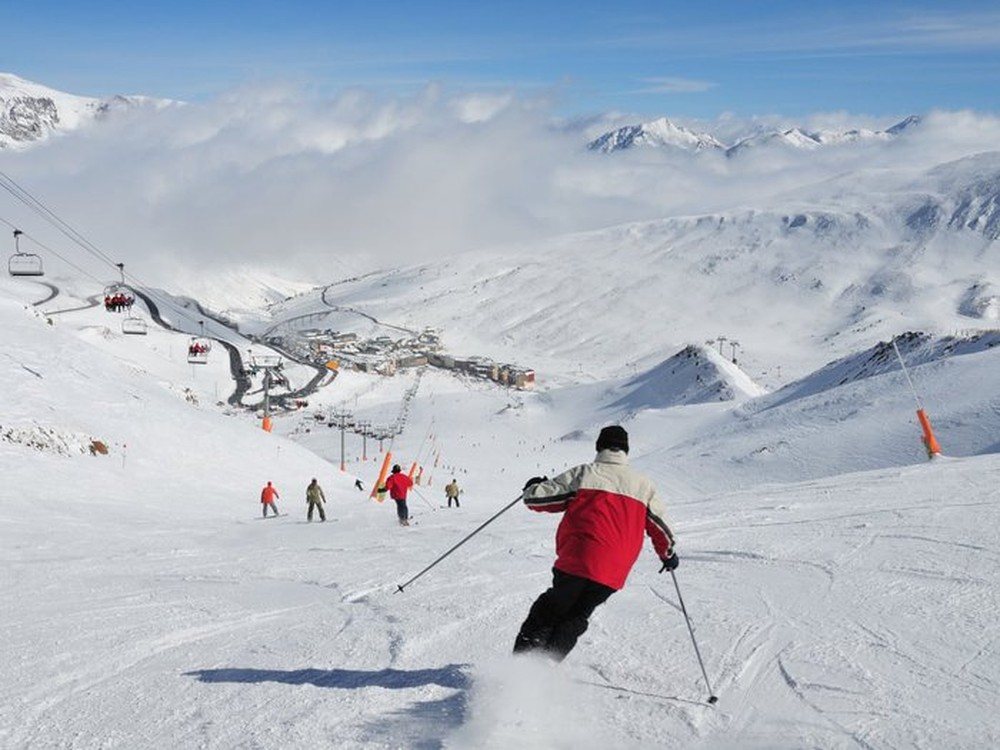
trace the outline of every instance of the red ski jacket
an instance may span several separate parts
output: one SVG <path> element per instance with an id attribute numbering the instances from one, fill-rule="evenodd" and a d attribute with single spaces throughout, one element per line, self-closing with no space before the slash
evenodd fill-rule
<path id="1" fill-rule="evenodd" d="M 274 499 L 280 497 L 276 489 L 271 485 L 269 484 L 264 487 L 261 493 L 261 503 L 267 504 L 268 503 L 272 503 Z"/>
<path id="2" fill-rule="evenodd" d="M 530 509 L 541 512 L 564 512 L 556 534 L 556 569 L 597 582 L 617 590 L 622 588 L 641 550 L 644 534 L 648 535 L 658 556 L 663 559 L 671 554 L 674 538 L 662 515 L 662 507 L 651 481 L 628 466 L 627 453 L 611 450 L 601 450 L 593 463 L 578 466 L 526 489 L 522 499 Z"/>
<path id="3" fill-rule="evenodd" d="M 389 476 L 385 483 L 391 498 L 395 500 L 406 500 L 408 491 L 413 485 L 412 480 L 400 471 Z"/>

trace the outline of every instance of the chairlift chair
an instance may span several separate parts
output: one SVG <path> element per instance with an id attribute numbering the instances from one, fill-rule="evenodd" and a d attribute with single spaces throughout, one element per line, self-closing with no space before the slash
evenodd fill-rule
<path id="1" fill-rule="evenodd" d="M 191 339 L 189 346 L 187 359 L 190 364 L 207 364 L 211 347 L 211 340 L 206 338 L 196 337 Z"/>
<path id="2" fill-rule="evenodd" d="M 8 268 L 10 276 L 19 277 L 23 276 L 28 277 L 44 276 L 42 261 L 39 255 L 28 253 L 17 253 L 9 258 Z"/>
<path id="3" fill-rule="evenodd" d="M 15 254 L 10 257 L 8 265 L 9 274 L 14 277 L 25 276 L 29 277 L 34 276 L 40 276 L 44 275 L 42 259 L 39 255 L 32 253 L 21 252 L 19 248 L 19 235 L 23 233 L 19 230 L 14 229 L 15 247 Z"/>
<path id="4" fill-rule="evenodd" d="M 122 320 L 122 333 L 129 335 L 148 335 L 147 323 L 143 318 L 130 316 Z"/>
<path id="5" fill-rule="evenodd" d="M 124 267 L 124 263 L 117 263 L 116 265 L 119 269 L 122 279 L 118 282 L 114 282 L 105 287 L 104 292 L 104 296 L 106 304 L 108 299 L 120 295 L 135 302 L 136 292 L 125 282 Z M 110 312 L 122 312 L 121 309 L 115 309 L 109 306 L 105 309 Z M 129 309 L 128 305 L 125 309 Z"/>
<path id="6" fill-rule="evenodd" d="M 121 296 L 134 302 L 136 297 L 134 290 L 126 284 L 115 283 L 104 288 L 104 297 L 106 306 L 108 299 L 112 300 L 117 296 Z M 129 310 L 127 304 L 125 309 L 116 309 L 112 306 L 107 306 L 106 308 L 107 312 L 118 313 Z"/>
<path id="7" fill-rule="evenodd" d="M 278 355 L 250 355 L 251 367 L 257 369 L 277 369 L 282 363 L 282 358 Z"/>
<path id="8" fill-rule="evenodd" d="M 204 336 L 204 321 L 200 321 L 201 335 L 192 338 L 189 344 L 188 355 L 188 362 L 192 364 L 207 364 L 209 352 L 211 351 L 212 345 L 212 340 Z"/>

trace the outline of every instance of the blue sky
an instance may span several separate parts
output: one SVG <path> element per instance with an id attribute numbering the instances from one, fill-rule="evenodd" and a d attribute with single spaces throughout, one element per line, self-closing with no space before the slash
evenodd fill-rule
<path id="1" fill-rule="evenodd" d="M 710 118 L 729 113 L 740 116 L 844 111 L 877 116 L 926 112 L 935 108 L 997 112 L 1000 100 L 1000 2 L 958 0 L 919 2 L 838 0 L 824 4 L 784 0 L 695 2 L 617 0 L 613 2 L 462 2 L 428 1 L 307 2 L 302 0 L 177 0 L 167 3 L 119 2 L 39 2 L 4 9 L 0 69 L 64 91 L 85 95 L 136 94 L 200 101 L 240 86 L 287 82 L 325 96 L 356 86 L 387 96 L 408 95 L 434 82 L 451 91 L 508 91 L 552 97 L 555 112 L 575 117 L 607 112 Z"/>

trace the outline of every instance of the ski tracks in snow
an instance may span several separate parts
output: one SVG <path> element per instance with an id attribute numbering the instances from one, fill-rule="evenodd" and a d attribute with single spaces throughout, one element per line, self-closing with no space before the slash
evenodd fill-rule
<path id="1" fill-rule="evenodd" d="M 983 556 L 1000 563 L 999 553 L 972 534 L 956 537 L 956 514 L 982 514 L 981 524 L 996 521 L 994 507 L 975 498 L 941 500 L 895 496 L 879 481 L 859 489 L 870 498 L 871 511 L 839 513 L 837 498 L 818 491 L 816 504 L 792 506 L 766 498 L 749 498 L 758 504 L 720 517 L 720 523 L 703 522 L 683 538 L 681 583 L 695 583 L 689 606 L 720 701 L 717 726 L 709 732 L 721 745 L 752 746 L 782 734 L 781 726 L 794 726 L 794 748 L 804 743 L 827 748 L 904 748 L 932 744 L 935 738 L 975 737 L 964 747 L 997 740 L 997 728 L 991 724 L 999 688 L 989 676 L 997 672 L 1000 625 L 981 614 L 996 611 L 1000 603 L 995 580 L 969 572 L 983 569 Z M 910 707 L 934 705 L 937 691 L 964 697 L 934 713 Z M 886 516 L 896 518 L 896 530 L 886 533 Z M 711 643 L 730 643 L 721 654 L 712 652 Z M 942 631 L 954 636 L 942 642 Z M 904 624 L 890 629 L 885 622 Z"/>

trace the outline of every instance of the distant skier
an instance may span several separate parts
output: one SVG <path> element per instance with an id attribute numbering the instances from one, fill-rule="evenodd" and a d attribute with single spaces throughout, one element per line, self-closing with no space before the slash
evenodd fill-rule
<path id="1" fill-rule="evenodd" d="M 306 492 L 306 496 L 308 508 L 307 515 L 307 521 L 311 523 L 314 509 L 318 510 L 319 517 L 321 522 L 326 522 L 326 516 L 324 508 L 325 500 L 325 495 L 316 478 L 313 478 L 307 488 Z"/>
<path id="2" fill-rule="evenodd" d="M 273 512 L 276 517 L 279 513 L 276 503 L 274 501 L 280 497 L 277 489 L 272 486 L 272 482 L 268 481 L 266 485 L 262 490 L 261 494 L 262 514 L 266 519 L 269 507 Z"/>
<path id="3" fill-rule="evenodd" d="M 364 491 L 364 487 L 362 482 L 360 478 L 356 478 L 355 483 L 355 487 L 360 491 Z"/>
<path id="4" fill-rule="evenodd" d="M 597 456 L 593 463 L 576 466 L 552 478 L 534 477 L 525 484 L 522 497 L 525 504 L 534 511 L 565 513 L 556 532 L 556 559 L 553 569 L 553 583 L 533 604 L 515 640 L 513 652 L 540 651 L 556 661 L 562 661 L 587 629 L 592 611 L 622 587 L 641 550 L 644 531 L 650 538 L 654 549 L 662 562 L 660 573 L 675 569 L 679 562 L 674 549 L 674 537 L 663 519 L 662 507 L 651 482 L 628 466 L 628 435 L 624 428 L 614 425 L 602 429 L 596 442 Z"/>
<path id="5" fill-rule="evenodd" d="M 459 500 L 459 495 L 462 493 L 456 481 L 453 477 L 451 483 L 447 484 L 444 489 L 448 504 L 449 509 L 453 500 L 454 500 L 456 508 L 460 507 Z"/>
<path id="6" fill-rule="evenodd" d="M 413 486 L 413 482 L 407 475 L 402 473 L 400 466 L 397 464 L 392 467 L 391 474 L 385 482 L 385 485 L 391 498 L 396 502 L 399 524 L 405 526 L 409 526 L 409 516 L 407 504 L 407 494 L 409 489 Z"/>

